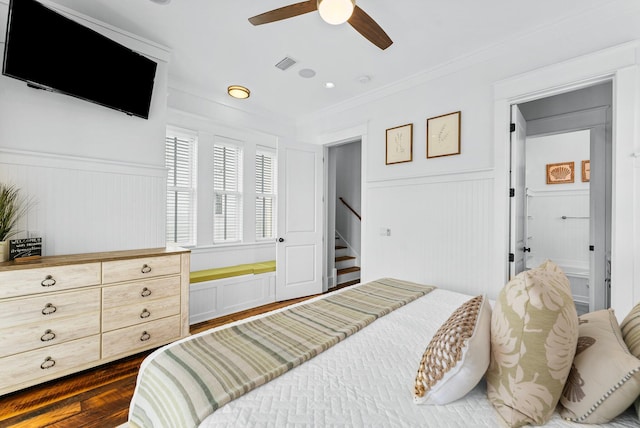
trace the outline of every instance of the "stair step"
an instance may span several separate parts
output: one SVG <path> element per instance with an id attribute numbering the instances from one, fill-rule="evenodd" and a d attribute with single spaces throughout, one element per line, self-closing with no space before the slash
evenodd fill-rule
<path id="1" fill-rule="evenodd" d="M 345 274 L 356 272 L 359 272 L 361 267 L 355 266 L 346 268 L 342 269 L 339 269 L 337 272 L 338 276 Z"/>
<path id="2" fill-rule="evenodd" d="M 337 250 L 341 249 L 345 249 L 348 247 L 344 246 L 336 245 L 335 248 Z"/>
<path id="3" fill-rule="evenodd" d="M 334 258 L 336 263 L 344 261 L 353 260 L 354 260 L 357 258 L 353 256 L 339 256 Z"/>

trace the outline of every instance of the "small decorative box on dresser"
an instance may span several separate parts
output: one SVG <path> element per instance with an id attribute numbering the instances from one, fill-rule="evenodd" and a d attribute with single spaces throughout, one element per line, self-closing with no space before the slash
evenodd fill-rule
<path id="1" fill-rule="evenodd" d="M 0 385 L 1 395 L 108 362 L 177 340 L 189 334 L 189 293 L 190 251 L 182 248 L 147 249 L 45 257 L 24 263 L 8 262 L 0 263 L 0 379 L 5 379 Z"/>

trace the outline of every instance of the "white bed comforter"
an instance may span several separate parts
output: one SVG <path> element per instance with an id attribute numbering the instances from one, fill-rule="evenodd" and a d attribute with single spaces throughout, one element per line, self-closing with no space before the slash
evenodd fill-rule
<path id="1" fill-rule="evenodd" d="M 437 289 L 425 296 L 389 314 L 309 361 L 224 406 L 205 419 L 200 426 L 204 428 L 223 427 L 363 427 L 498 427 L 504 425 L 486 397 L 486 387 L 483 381 L 462 400 L 443 406 L 415 405 L 412 398 L 412 388 L 421 356 L 434 333 L 456 308 L 471 297 L 460 293 Z M 615 427 L 640 427 L 635 413 L 628 411 L 606 426 Z M 593 427 L 564 421 L 557 412 L 545 427 Z"/>

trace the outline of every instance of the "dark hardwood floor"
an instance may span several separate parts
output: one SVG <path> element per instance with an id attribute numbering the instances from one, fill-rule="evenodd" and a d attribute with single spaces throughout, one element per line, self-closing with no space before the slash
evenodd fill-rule
<path id="1" fill-rule="evenodd" d="M 0 427 L 34 428 L 38 427 L 73 428 L 87 427 L 104 428 L 113 428 L 127 421 L 129 403 L 133 395 L 138 369 L 142 361 L 151 351 L 147 351 L 142 353 L 88 370 L 0 397 Z M 309 298 L 309 297 L 274 303 L 229 315 L 190 326 L 190 332 L 194 334 L 215 327 L 289 305 Z M 11 380 L 2 378 L 3 383 Z M 353 284 L 347 283 L 338 288 Z"/>

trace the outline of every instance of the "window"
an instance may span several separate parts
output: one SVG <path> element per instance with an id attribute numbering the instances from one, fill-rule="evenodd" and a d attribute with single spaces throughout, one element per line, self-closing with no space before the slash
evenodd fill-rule
<path id="1" fill-rule="evenodd" d="M 186 246 L 208 247 L 222 245 L 259 243 L 265 245 L 274 239 L 276 233 L 277 189 L 277 151 L 266 142 L 262 143 L 246 138 L 244 134 L 233 134 L 233 138 L 220 134 L 214 134 L 204 130 L 200 132 L 168 125 L 166 136 L 165 154 L 167 171 L 166 242 Z"/>
<path id="2" fill-rule="evenodd" d="M 263 148 L 258 148 L 256 152 L 255 172 L 256 196 L 256 240 L 269 239 L 274 237 L 274 216 L 275 194 L 275 170 L 276 162 L 275 151 Z"/>
<path id="3" fill-rule="evenodd" d="M 216 143 L 214 147 L 213 181 L 214 199 L 214 213 L 213 240 L 214 244 L 242 241 L 242 151 L 238 146 Z"/>
<path id="4" fill-rule="evenodd" d="M 167 183 L 166 237 L 167 243 L 174 243 L 182 245 L 195 245 L 195 206 L 196 184 L 195 176 L 196 142 L 195 135 L 184 134 L 168 130 L 166 135 L 165 154 L 165 163 L 168 170 Z"/>

